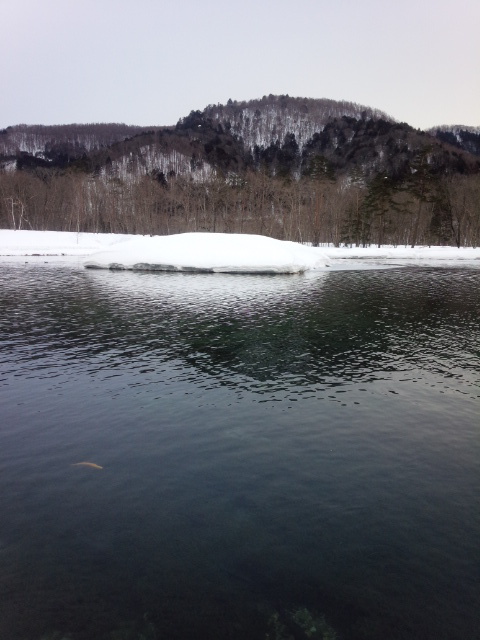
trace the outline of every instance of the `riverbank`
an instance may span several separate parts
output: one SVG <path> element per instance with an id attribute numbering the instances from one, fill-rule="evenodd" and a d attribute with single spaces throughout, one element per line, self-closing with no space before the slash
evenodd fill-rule
<path id="1" fill-rule="evenodd" d="M 114 251 L 118 256 L 134 241 L 141 244 L 143 238 L 146 244 L 152 244 L 152 237 L 121 234 L 105 234 L 19 230 L 0 230 L 0 256 L 64 256 L 87 257 L 100 252 Z M 308 250 L 318 252 L 319 261 L 312 261 L 308 269 L 313 270 L 326 267 L 347 266 L 365 261 L 378 264 L 447 264 L 459 262 L 463 266 L 468 263 L 472 266 L 480 266 L 480 248 L 432 247 L 420 246 L 413 248 L 403 246 L 365 247 L 335 247 L 330 244 Z M 246 262 L 250 259 L 251 250 L 260 251 L 263 247 L 257 243 L 260 236 L 249 236 L 253 241 L 247 242 L 246 237 L 236 236 L 242 239 L 242 246 Z M 205 240 L 205 248 L 211 251 L 211 246 L 206 244 L 215 234 L 183 234 L 175 238 L 195 235 Z M 158 237 L 163 243 L 166 238 L 174 238 L 174 236 Z M 296 243 L 277 243 L 296 246 Z M 298 245 L 301 251 L 308 248 Z M 235 236 L 231 233 L 229 240 Z M 272 239 L 263 238 L 267 242 Z"/>

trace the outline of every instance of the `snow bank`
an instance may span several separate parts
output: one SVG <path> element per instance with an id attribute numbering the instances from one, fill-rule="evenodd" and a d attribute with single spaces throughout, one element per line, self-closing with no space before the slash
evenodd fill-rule
<path id="1" fill-rule="evenodd" d="M 242 234 L 205 233 L 187 233 L 169 236 L 137 236 L 110 249 L 93 255 L 84 263 L 87 268 L 125 269 L 155 271 L 179 271 L 237 273 L 299 273 L 328 266 L 330 261 L 324 253 L 316 249 L 292 242 L 276 240 L 265 236 Z"/>
<path id="2" fill-rule="evenodd" d="M 5 256 L 57 256 L 61 255 L 70 256 L 86 256 L 101 249 L 132 238 L 132 235 L 64 232 L 44 231 L 16 230 L 0 230 L 0 255 Z"/>
<path id="3" fill-rule="evenodd" d="M 19 230 L 0 230 L 0 256 L 57 256 L 90 257 L 85 265 L 90 267 L 155 270 L 170 269 L 176 271 L 218 271 L 252 273 L 293 273 L 322 269 L 328 266 L 332 269 L 363 269 L 416 264 L 433 266 L 461 264 L 480 268 L 480 248 L 430 247 L 345 247 L 337 248 L 330 246 L 314 248 L 257 235 L 194 233 L 155 237 L 114 234 L 104 234 Z"/>
<path id="4" fill-rule="evenodd" d="M 480 260 L 480 248 L 454 247 L 438 247 L 432 246 L 430 247 L 418 246 L 414 248 L 402 246 L 398 246 L 394 247 L 390 246 L 382 247 L 371 246 L 369 247 L 343 247 L 339 248 L 331 247 L 323 249 L 332 260 L 344 260 L 348 259 L 357 260 L 378 260 L 382 261 L 401 260 L 412 262 L 422 261 L 461 260 Z"/>

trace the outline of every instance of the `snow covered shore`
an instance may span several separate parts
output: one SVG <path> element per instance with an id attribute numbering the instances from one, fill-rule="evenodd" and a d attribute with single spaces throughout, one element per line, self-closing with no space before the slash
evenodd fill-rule
<path id="1" fill-rule="evenodd" d="M 0 256 L 86 256 L 134 237 L 129 235 L 64 232 L 17 230 L 0 230 Z"/>
<path id="2" fill-rule="evenodd" d="M 0 256 L 74 256 L 87 258 L 85 266 L 93 268 L 108 268 L 152 270 L 230 272 L 237 273 L 296 273 L 334 268 L 361 268 L 368 264 L 384 265 L 407 264 L 446 264 L 457 263 L 480 267 L 480 248 L 430 247 L 373 247 L 361 248 L 323 246 L 316 248 L 256 235 L 197 233 L 188 233 L 169 236 L 138 236 L 114 234 L 97 234 L 68 232 L 0 230 Z"/>
<path id="3" fill-rule="evenodd" d="M 330 261 L 324 254 L 316 249 L 291 242 L 286 242 L 263 236 L 243 234 L 186 233 L 176 235 L 152 237 L 135 237 L 110 250 L 92 255 L 85 263 L 85 267 L 165 271 L 191 271 L 237 273 L 297 273 L 327 267 Z"/>
<path id="4" fill-rule="evenodd" d="M 330 262 L 323 251 L 291 242 L 285 242 L 262 236 L 234 234 L 189 233 L 167 236 L 133 236 L 109 234 L 91 234 L 60 232 L 12 231 L 0 231 L 0 255 L 7 256 L 88 256 L 84 266 L 92 268 L 168 271 L 187 271 L 241 273 L 295 273 L 325 268 Z"/>

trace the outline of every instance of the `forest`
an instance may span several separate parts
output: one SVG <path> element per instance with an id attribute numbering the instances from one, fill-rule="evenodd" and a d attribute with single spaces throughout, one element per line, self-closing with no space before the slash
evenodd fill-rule
<path id="1" fill-rule="evenodd" d="M 174 127 L 132 127 L 117 124 L 77 125 L 50 127 L 19 125 L 0 131 L 0 228 L 164 235 L 192 231 L 254 233 L 298 242 L 367 245 L 438 245 L 477 246 L 480 241 L 480 131 L 445 126 L 427 133 L 394 121 L 382 112 L 351 103 L 272 96 L 255 101 L 208 106 L 203 112 L 193 111 Z"/>

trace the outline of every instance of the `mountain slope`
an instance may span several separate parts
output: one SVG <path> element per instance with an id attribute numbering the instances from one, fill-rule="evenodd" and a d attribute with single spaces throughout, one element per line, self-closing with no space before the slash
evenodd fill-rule
<path id="1" fill-rule="evenodd" d="M 101 124 L 77 124 L 48 126 L 40 125 L 21 125 L 11 126 L 0 131 L 0 156 L 7 157 L 14 157 L 21 152 L 46 159 L 50 159 L 57 154 L 62 153 L 72 157 L 76 157 L 108 146 L 129 136 L 137 134 L 146 128 L 143 127 L 111 123 Z"/>
<path id="2" fill-rule="evenodd" d="M 316 133 L 322 131 L 323 127 L 333 118 L 350 117 L 358 119 L 382 119 L 393 122 L 393 119 L 381 111 L 350 102 L 325 99 L 297 98 L 282 95 L 278 96 L 270 95 L 259 99 L 241 102 L 228 100 L 227 105 L 209 105 L 203 112 L 205 117 L 220 125 L 237 137 L 242 139 L 247 149 L 253 152 L 254 146 L 267 147 L 278 142 L 283 143 L 286 134 L 294 134 L 301 151 L 306 142 Z"/>
<path id="3" fill-rule="evenodd" d="M 428 130 L 429 133 L 441 141 L 457 147 L 475 155 L 480 156 L 480 127 L 471 127 L 460 125 L 443 125 Z"/>
<path id="4" fill-rule="evenodd" d="M 478 130 L 456 127 L 442 127 L 430 132 L 421 132 L 404 123 L 399 123 L 381 111 L 351 102 L 269 95 L 260 99 L 241 102 L 229 100 L 226 105 L 209 105 L 202 111 L 193 111 L 174 127 L 159 127 L 148 130 L 124 125 L 107 124 L 48 127 L 19 125 L 0 131 L 0 166 L 7 170 L 75 170 L 123 180 L 136 180 L 148 175 L 164 184 L 173 176 L 186 175 L 197 181 L 209 180 L 215 174 L 241 174 L 248 169 L 262 170 L 273 176 L 300 178 L 311 174 L 321 158 L 335 177 L 360 172 L 366 180 L 380 172 L 397 179 L 407 176 L 413 159 L 428 148 L 431 166 L 437 174 L 471 174 L 480 170 L 480 134 Z"/>

